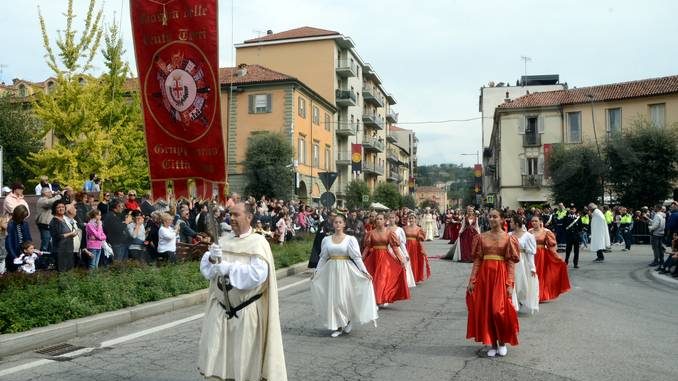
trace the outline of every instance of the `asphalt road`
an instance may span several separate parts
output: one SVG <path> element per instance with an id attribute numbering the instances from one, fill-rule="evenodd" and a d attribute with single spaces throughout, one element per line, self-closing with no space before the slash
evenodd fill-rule
<path id="1" fill-rule="evenodd" d="M 281 280 L 280 305 L 287 367 L 289 380 L 548 380 L 678 380 L 677 346 L 678 338 L 678 285 L 662 283 L 650 276 L 647 265 L 651 256 L 649 246 L 636 246 L 629 254 L 615 247 L 603 264 L 592 263 L 593 254 L 583 250 L 579 269 L 570 269 L 572 290 L 555 301 L 541 305 L 537 316 L 520 316 L 520 346 L 509 348 L 508 357 L 487 359 L 481 346 L 465 339 L 466 320 L 465 289 L 471 265 L 431 259 L 432 278 L 414 289 L 410 301 L 397 303 L 381 310 L 377 328 L 370 326 L 355 327 L 351 334 L 333 338 L 315 323 L 306 274 Z M 202 380 L 195 368 L 201 319 L 202 305 L 155 317 L 71 341 L 71 344 L 95 349 L 87 353 L 35 363 L 41 359 L 55 359 L 32 352 L 4 359 L 0 364 L 0 380 Z M 448 247 L 442 240 L 426 243 L 431 256 L 443 255 Z M 162 330 L 164 324 L 176 325 Z M 158 330 L 148 334 L 147 328 Z"/>

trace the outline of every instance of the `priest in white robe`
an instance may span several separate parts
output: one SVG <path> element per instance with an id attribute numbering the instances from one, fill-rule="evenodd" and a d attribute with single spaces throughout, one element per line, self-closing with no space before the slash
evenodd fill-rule
<path id="1" fill-rule="evenodd" d="M 252 381 L 256 380 L 287 381 L 279 315 L 278 296 L 273 257 L 268 243 L 262 235 L 253 234 L 251 223 L 253 216 L 252 206 L 239 202 L 231 210 L 231 224 L 234 236 L 220 238 L 218 247 L 214 246 L 201 258 L 200 271 L 210 282 L 207 302 L 199 346 L 198 370 L 206 379 L 219 380 Z"/>
<path id="2" fill-rule="evenodd" d="M 590 225 L 591 225 L 590 243 L 590 249 L 592 252 L 596 252 L 597 257 L 593 262 L 604 262 L 604 255 L 603 253 L 606 248 L 610 247 L 610 238 L 606 220 L 603 212 L 599 210 L 596 204 L 590 203 L 588 207 L 592 210 Z"/>

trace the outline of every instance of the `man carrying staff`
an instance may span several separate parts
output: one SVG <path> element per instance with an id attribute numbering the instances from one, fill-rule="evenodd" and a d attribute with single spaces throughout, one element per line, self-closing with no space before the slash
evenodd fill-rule
<path id="1" fill-rule="evenodd" d="M 221 237 L 218 246 L 214 245 L 202 257 L 200 271 L 210 282 L 206 309 L 199 346 L 198 370 L 205 378 L 224 380 L 248 380 L 287 381 L 279 316 L 278 296 L 273 257 L 268 242 L 262 235 L 254 234 L 251 225 L 254 213 L 252 206 L 238 201 L 231 209 L 231 225 L 234 237 Z"/>

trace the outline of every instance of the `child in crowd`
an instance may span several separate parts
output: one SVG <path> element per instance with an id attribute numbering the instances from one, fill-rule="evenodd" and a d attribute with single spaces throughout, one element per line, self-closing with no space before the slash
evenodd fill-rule
<path id="1" fill-rule="evenodd" d="M 42 253 L 36 250 L 35 249 L 34 244 L 30 241 L 26 241 L 22 243 L 22 253 L 19 257 L 14 259 L 14 264 L 19 265 L 19 270 L 28 274 L 34 273 L 36 269 L 35 263 L 38 258 Z"/>

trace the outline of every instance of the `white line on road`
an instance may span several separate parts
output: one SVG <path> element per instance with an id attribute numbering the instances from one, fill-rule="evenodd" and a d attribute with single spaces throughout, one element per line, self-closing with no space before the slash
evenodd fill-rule
<path id="1" fill-rule="evenodd" d="M 200 313 L 182 319 L 151 328 L 140 331 L 120 337 L 102 342 L 99 347 L 109 347 L 157 332 L 171 328 L 202 318 L 205 313 Z M 0 377 L 6 376 L 18 372 L 31 369 L 40 366 L 55 362 L 55 360 L 47 359 L 42 359 L 13 367 L 8 369 L 0 370 Z M 89 347 L 68 353 L 57 357 L 72 357 L 93 351 L 96 348 Z M 309 281 L 309 278 L 301 280 L 279 288 L 278 291 L 280 292 L 304 283 Z"/>

